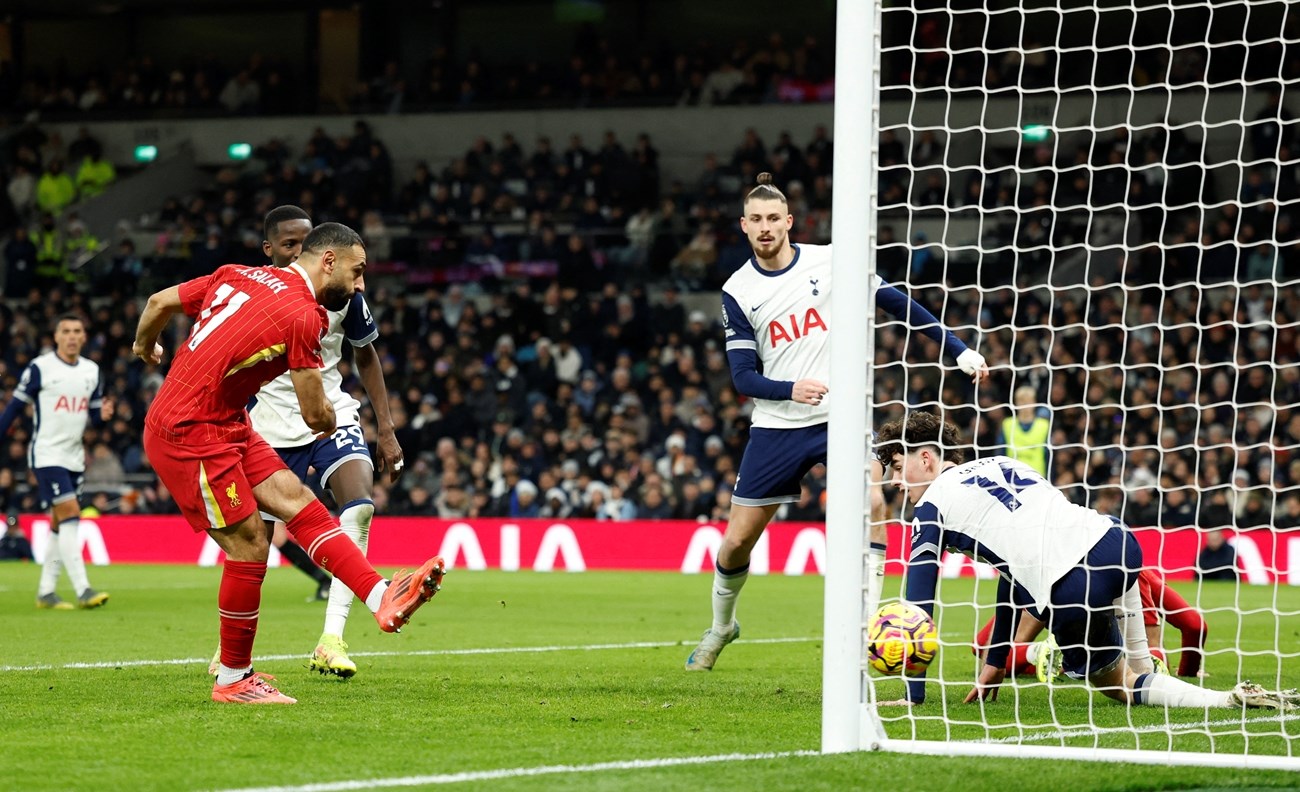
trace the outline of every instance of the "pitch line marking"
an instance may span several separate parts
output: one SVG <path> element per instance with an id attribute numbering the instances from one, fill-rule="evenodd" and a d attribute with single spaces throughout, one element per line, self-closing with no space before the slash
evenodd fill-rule
<path id="1" fill-rule="evenodd" d="M 663 641 L 659 642 L 637 642 L 606 644 L 513 647 L 495 647 L 430 650 L 349 652 L 350 657 L 412 657 L 548 653 L 682 647 L 688 645 L 682 641 Z M 199 664 L 207 664 L 211 657 L 192 658 L 153 659 L 0 666 L 0 672 L 24 672 L 54 670 L 81 670 Z M 823 640 L 822 636 L 746 639 L 745 644 L 778 644 L 815 642 Z M 255 656 L 254 662 L 265 662 L 304 659 L 306 654 L 275 654 Z"/>
<path id="2" fill-rule="evenodd" d="M 635 770 L 732 762 L 742 762 L 812 756 L 819 756 L 820 752 L 809 750 L 745 754 L 734 753 L 718 755 L 615 761 L 581 765 L 557 765 L 526 767 L 380 779 L 351 780 L 291 786 L 248 787 L 227 789 L 222 792 L 341 792 L 377 788 L 434 785 L 553 775 L 601 772 L 611 770 Z"/>

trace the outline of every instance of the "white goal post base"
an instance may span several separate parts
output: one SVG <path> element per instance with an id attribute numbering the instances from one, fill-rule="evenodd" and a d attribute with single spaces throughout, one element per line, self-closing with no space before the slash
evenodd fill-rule
<path id="1" fill-rule="evenodd" d="M 885 739 L 862 745 L 863 750 L 924 755 L 1087 761 L 1114 763 L 1130 763 L 1165 766 L 1183 765 L 1258 770 L 1300 771 L 1300 756 L 1266 756 L 1246 754 L 1204 753 L 1185 751 L 1167 751 L 1045 745 L 1032 745 L 980 742 L 970 743 Z M 1079 736 L 1088 736 L 1086 732 Z"/>

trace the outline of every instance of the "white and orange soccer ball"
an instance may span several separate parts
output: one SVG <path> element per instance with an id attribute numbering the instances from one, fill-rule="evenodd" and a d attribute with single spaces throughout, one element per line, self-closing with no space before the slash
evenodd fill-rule
<path id="1" fill-rule="evenodd" d="M 878 673 L 889 676 L 899 675 L 914 676 L 923 673 L 936 656 L 939 646 L 938 629 L 932 619 L 920 608 L 904 602 L 884 604 L 869 620 L 866 641 L 866 659 L 869 666 Z"/>

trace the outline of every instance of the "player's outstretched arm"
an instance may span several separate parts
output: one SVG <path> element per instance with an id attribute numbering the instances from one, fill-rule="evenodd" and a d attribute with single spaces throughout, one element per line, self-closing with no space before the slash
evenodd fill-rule
<path id="1" fill-rule="evenodd" d="M 144 361 L 154 364 L 161 363 L 163 350 L 157 339 L 174 314 L 183 312 L 179 286 L 174 286 L 155 293 L 150 296 L 140 319 L 132 352 Z"/>
<path id="2" fill-rule="evenodd" d="M 983 355 L 965 345 L 952 331 L 945 328 L 929 310 L 895 287 L 882 284 L 876 293 L 878 305 L 893 316 L 906 322 L 911 329 L 919 331 L 940 344 L 942 353 L 952 356 L 961 370 L 971 377 L 976 385 L 990 373 Z"/>
<path id="3" fill-rule="evenodd" d="M 336 415 L 332 404 L 325 394 L 320 368 L 290 368 L 290 375 L 298 399 L 302 418 L 309 428 L 321 435 L 328 435 L 336 430 Z"/>
<path id="4" fill-rule="evenodd" d="M 377 426 L 377 447 L 378 453 L 377 468 L 379 472 L 389 471 L 390 481 L 396 481 L 400 475 L 403 464 L 403 453 L 395 435 L 395 427 L 389 408 L 387 392 L 379 357 L 372 343 L 354 347 L 355 360 L 360 378 L 371 403 Z"/>

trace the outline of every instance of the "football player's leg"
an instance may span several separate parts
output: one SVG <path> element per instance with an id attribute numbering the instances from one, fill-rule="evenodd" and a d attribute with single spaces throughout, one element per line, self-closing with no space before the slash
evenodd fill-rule
<path id="1" fill-rule="evenodd" d="M 68 516 L 67 501 L 63 483 L 54 475 L 54 471 L 48 468 L 41 468 L 36 471 L 42 500 L 51 508 L 51 534 L 46 544 L 40 579 L 38 585 L 37 607 L 62 610 L 71 609 L 71 605 L 61 599 L 56 592 L 58 582 L 63 566 L 61 543 L 58 536 L 61 526 L 61 521 Z M 73 514 L 75 514 L 75 501 L 73 501 Z"/>
<path id="2" fill-rule="evenodd" d="M 373 487 L 373 467 L 369 460 L 350 459 L 343 462 L 322 481 L 322 486 L 328 487 L 334 495 L 335 502 L 342 505 L 339 517 L 340 527 L 346 536 L 352 540 L 363 554 L 367 553 L 369 532 L 374 514 L 374 504 L 371 498 Z M 342 582 L 336 579 L 330 589 L 329 601 L 326 608 L 325 633 L 341 637 L 352 602 L 353 595 Z"/>
<path id="3" fill-rule="evenodd" d="M 868 497 L 870 518 L 869 531 L 869 545 L 867 553 L 866 582 L 867 593 L 866 610 L 868 614 L 874 613 L 880 606 L 884 580 L 887 543 L 886 523 L 888 518 L 888 513 L 882 488 L 885 479 L 883 465 L 877 460 L 873 458 L 868 461 Z"/>
<path id="4" fill-rule="evenodd" d="M 402 572 L 394 577 L 392 588 L 372 567 L 356 545 L 343 531 L 312 492 L 280 463 L 280 467 L 253 486 L 261 507 L 285 520 L 290 534 L 304 545 L 313 560 L 343 582 L 362 599 L 385 631 L 398 632 L 418 608 L 439 590 L 444 568 L 441 557 L 431 558 L 413 575 Z M 260 455 L 250 448 L 250 460 Z M 280 459 L 266 447 L 277 463 Z"/>
<path id="5" fill-rule="evenodd" d="M 260 608 L 261 587 L 265 576 L 269 546 L 266 525 L 255 508 L 236 522 L 220 528 L 209 528 L 208 533 L 226 554 L 218 598 L 220 622 L 220 661 L 217 671 L 217 685 L 229 685 L 240 681 L 252 673 L 252 649 L 256 634 Z"/>
<path id="6" fill-rule="evenodd" d="M 1114 600 L 1115 613 L 1120 622 L 1120 629 L 1124 638 L 1127 661 L 1137 674 L 1152 673 L 1155 669 L 1149 645 L 1140 593 L 1136 583 L 1125 590 L 1124 594 Z"/>
<path id="7" fill-rule="evenodd" d="M 1182 651 L 1179 663 L 1178 676 L 1197 677 L 1202 665 L 1203 651 L 1208 633 L 1208 625 L 1202 615 L 1179 594 L 1161 581 L 1161 586 L 1152 589 L 1160 608 L 1168 623 L 1180 631 Z"/>
<path id="8" fill-rule="evenodd" d="M 304 574 L 316 581 L 318 588 L 324 588 L 329 585 L 331 578 L 313 562 L 311 558 L 304 549 L 289 537 L 284 522 L 278 519 L 273 521 L 272 532 L 272 543 L 288 561 Z"/>
<path id="9" fill-rule="evenodd" d="M 321 482 L 332 491 L 336 502 L 344 504 L 340 514 L 340 527 L 364 554 L 367 550 L 370 527 L 374 512 L 374 505 L 370 497 L 373 484 L 373 469 L 368 460 L 350 460 L 343 463 Z M 308 667 L 323 673 L 348 678 L 357 672 L 357 666 L 347 655 L 347 645 L 342 636 L 354 597 L 353 592 L 337 577 L 330 586 L 323 630 L 316 647 L 308 663 Z"/>

